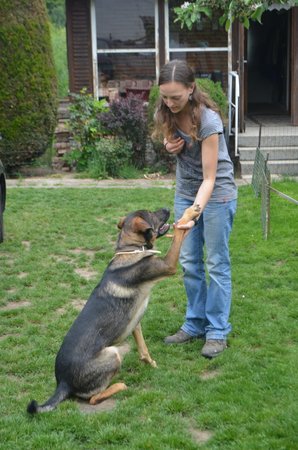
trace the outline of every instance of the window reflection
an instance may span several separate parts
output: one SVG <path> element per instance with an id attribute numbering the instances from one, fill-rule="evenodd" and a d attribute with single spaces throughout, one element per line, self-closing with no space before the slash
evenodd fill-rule
<path id="1" fill-rule="evenodd" d="M 140 1 L 136 0 L 96 0 L 97 45 L 99 49 L 118 49 L 155 48 L 155 13 L 154 8 L 155 2 L 151 0 L 144 0 Z"/>

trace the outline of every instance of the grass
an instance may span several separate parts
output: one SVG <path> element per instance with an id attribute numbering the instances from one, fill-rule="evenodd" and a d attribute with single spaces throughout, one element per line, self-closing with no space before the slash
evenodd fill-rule
<path id="1" fill-rule="evenodd" d="M 157 188 L 147 189 L 9 189 L 5 216 L 6 238 L 0 249 L 0 304 L 1 384 L 0 449 L 67 449 L 192 450 L 199 448 L 211 450 L 293 450 L 297 448 L 298 427 L 297 376 L 297 260 L 298 254 L 297 207 L 272 193 L 271 234 L 268 242 L 262 239 L 259 199 L 255 199 L 250 186 L 239 188 L 239 204 L 231 241 L 231 254 L 233 269 L 233 303 L 231 317 L 233 330 L 229 338 L 229 349 L 217 359 L 209 361 L 199 355 L 202 343 L 198 341 L 184 346 L 165 346 L 162 339 L 181 325 L 185 311 L 185 298 L 180 269 L 174 277 L 163 281 L 154 288 L 148 309 L 142 321 L 144 334 L 151 353 L 158 364 L 157 369 L 142 365 L 138 360 L 133 340 L 129 338 L 132 348 L 114 381 L 125 381 L 130 389 L 115 396 L 116 406 L 112 411 L 93 414 L 83 414 L 75 401 L 67 400 L 53 412 L 31 418 L 25 412 L 29 400 L 35 397 L 40 403 L 49 397 L 55 386 L 53 367 L 56 353 L 67 330 L 78 313 L 76 308 L 86 300 L 113 254 L 117 233 L 116 223 L 122 215 L 134 209 L 173 206 L 173 190 Z M 298 183 L 287 181 L 273 184 L 278 190 L 298 199 Z M 158 242 L 158 249 L 165 253 L 170 241 L 165 238 Z"/>

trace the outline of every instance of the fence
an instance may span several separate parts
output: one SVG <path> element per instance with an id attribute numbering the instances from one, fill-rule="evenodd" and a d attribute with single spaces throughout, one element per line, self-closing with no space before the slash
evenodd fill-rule
<path id="1" fill-rule="evenodd" d="M 273 192 L 283 198 L 297 205 L 298 205 L 298 201 L 283 193 L 279 191 L 271 186 L 271 176 L 270 171 L 267 164 L 268 162 L 269 152 L 265 158 L 260 149 L 261 143 L 261 128 L 260 126 L 258 147 L 257 147 L 255 156 L 252 179 L 252 186 L 254 190 L 256 197 L 261 196 L 261 219 L 263 235 L 264 239 L 268 239 L 270 231 L 270 193 Z"/>

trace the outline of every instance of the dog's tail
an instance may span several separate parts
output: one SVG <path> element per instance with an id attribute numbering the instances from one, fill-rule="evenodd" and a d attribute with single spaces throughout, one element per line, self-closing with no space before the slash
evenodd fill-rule
<path id="1" fill-rule="evenodd" d="M 34 400 L 33 400 L 28 404 L 27 409 L 28 414 L 32 414 L 51 411 L 56 408 L 57 405 L 69 397 L 71 392 L 70 388 L 67 383 L 66 383 L 62 381 L 58 385 L 55 392 L 44 404 L 40 405 Z"/>

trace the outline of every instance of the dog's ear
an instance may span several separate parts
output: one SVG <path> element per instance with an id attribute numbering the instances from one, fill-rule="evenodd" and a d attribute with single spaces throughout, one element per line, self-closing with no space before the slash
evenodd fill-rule
<path id="1" fill-rule="evenodd" d="M 124 222 L 126 218 L 125 216 L 123 217 L 119 220 L 119 221 L 117 225 L 118 229 L 119 229 L 121 230 L 123 226 Z"/>
<path id="2" fill-rule="evenodd" d="M 140 217 L 135 217 L 133 220 L 132 224 L 132 228 L 133 232 L 138 233 L 144 233 L 150 229 L 152 229 L 152 228 L 148 223 L 147 221 Z"/>

